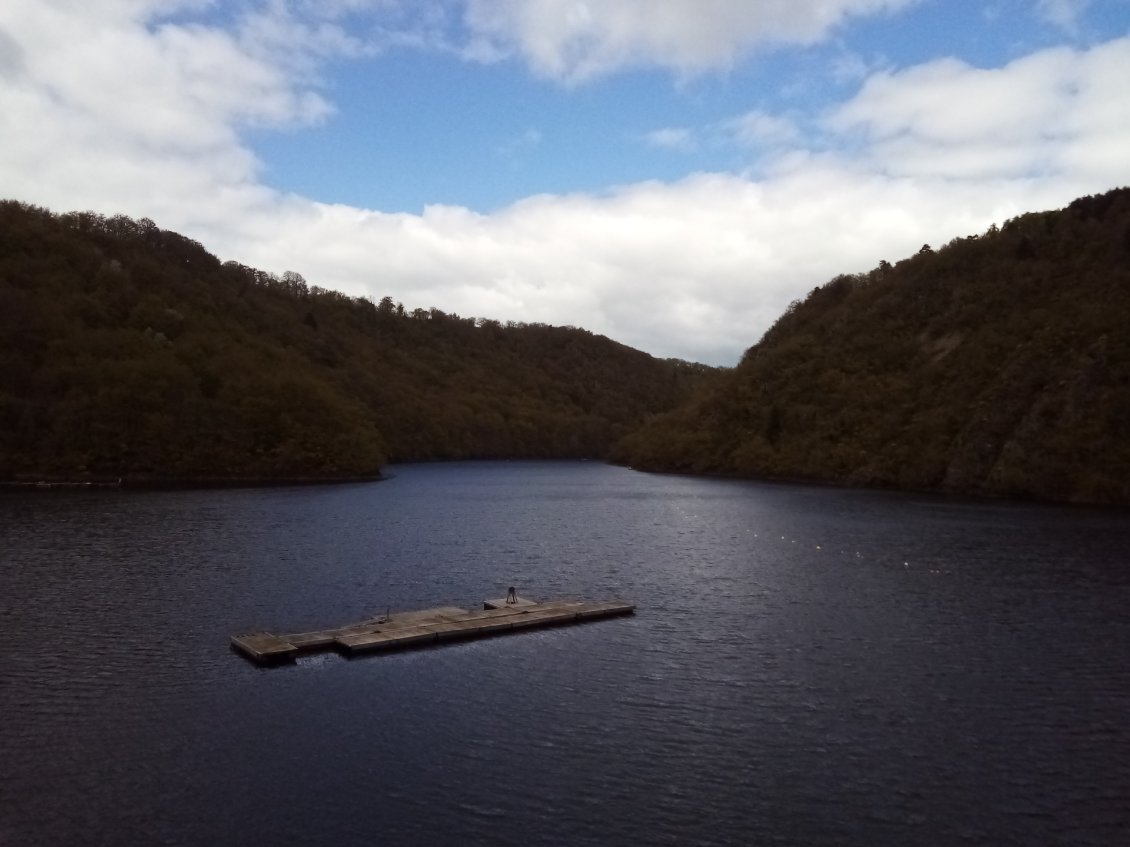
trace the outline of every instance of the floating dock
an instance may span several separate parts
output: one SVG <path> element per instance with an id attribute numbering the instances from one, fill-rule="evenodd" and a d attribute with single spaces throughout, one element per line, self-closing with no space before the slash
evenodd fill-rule
<path id="1" fill-rule="evenodd" d="M 621 602 L 552 601 L 538 602 L 519 597 L 515 600 L 498 599 L 485 601 L 482 610 L 471 611 L 449 606 L 417 611 L 394 613 L 331 629 L 279 635 L 264 631 L 233 635 L 231 641 L 232 647 L 248 658 L 260 664 L 271 664 L 290 661 L 299 655 L 320 650 L 335 649 L 349 655 L 429 645 L 449 641 L 579 622 L 634 613 L 635 605 Z"/>

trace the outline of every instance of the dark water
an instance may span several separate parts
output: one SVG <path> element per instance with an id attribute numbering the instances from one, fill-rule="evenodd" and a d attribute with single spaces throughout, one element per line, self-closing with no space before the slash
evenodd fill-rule
<path id="1" fill-rule="evenodd" d="M 1130 843 L 1130 526 L 1126 513 L 644 475 L 591 463 L 402 466 L 388 483 L 339 487 L 189 492 L 0 494 L 0 845 L 745 844 L 1121 845 Z M 259 627 L 285 631 L 349 621 L 382 611 L 447 604 L 472 606 L 513 584 L 532 596 L 625 597 L 639 604 L 635 617 L 356 660 L 325 654 L 279 669 L 261 670 L 228 651 L 229 634 Z"/>

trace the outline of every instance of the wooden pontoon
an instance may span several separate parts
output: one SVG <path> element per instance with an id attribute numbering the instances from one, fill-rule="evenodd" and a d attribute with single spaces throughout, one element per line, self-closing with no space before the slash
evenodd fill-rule
<path id="1" fill-rule="evenodd" d="M 448 606 L 416 611 L 394 613 L 331 629 L 279 635 L 263 631 L 232 635 L 231 646 L 260 665 L 289 661 L 299 655 L 320 650 L 335 649 L 350 655 L 434 644 L 455 640 L 579 622 L 634 613 L 635 605 L 621 602 L 551 601 L 539 602 L 518 597 L 485 601 L 482 610 L 470 611 Z"/>

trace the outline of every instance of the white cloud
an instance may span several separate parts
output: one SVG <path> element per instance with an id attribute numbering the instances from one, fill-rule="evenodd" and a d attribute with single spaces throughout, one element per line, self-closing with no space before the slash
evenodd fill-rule
<path id="1" fill-rule="evenodd" d="M 676 183 L 641 183 L 603 195 L 535 196 L 488 216 L 453 207 L 429 207 L 422 215 L 384 214 L 339 206 L 297 203 L 284 215 L 265 219 L 262 231 L 238 238 L 244 261 L 276 269 L 297 268 L 319 285 L 377 297 L 389 294 L 411 306 L 434 306 L 460 314 L 583 326 L 649 352 L 730 364 L 771 325 L 789 302 L 838 273 L 871 269 L 884 257 L 894 261 L 916 251 L 924 242 L 941 243 L 958 234 L 974 233 L 1025 210 L 1056 205 L 1073 196 L 1074 187 L 1065 183 L 1021 186 L 1002 180 L 990 182 L 889 179 L 832 159 L 809 156 L 804 165 L 755 183 L 736 175 L 699 174 Z"/>
<path id="2" fill-rule="evenodd" d="M 104 208 L 109 204 L 128 213 L 196 220 L 200 209 L 234 195 L 262 196 L 266 191 L 257 183 L 258 164 L 254 156 L 240 141 L 239 132 L 247 126 L 302 126 L 320 121 L 331 108 L 317 93 L 299 86 L 283 66 L 265 57 L 254 57 L 234 35 L 219 29 L 157 17 L 191 5 L 121 0 L 90 0 L 82 4 L 9 0 L 0 7 L 0 23 L 8 70 L 0 79 L 0 123 L 2 183 L 8 195 L 71 208 Z"/>
<path id="3" fill-rule="evenodd" d="M 838 85 L 857 85 L 863 82 L 867 77 L 881 69 L 886 60 L 881 57 L 875 57 L 869 61 L 859 54 L 845 50 L 841 51 L 832 61 L 831 68 L 831 77 Z"/>
<path id="4" fill-rule="evenodd" d="M 466 0 L 465 22 L 472 35 L 470 54 L 492 59 L 517 53 L 540 75 L 572 83 L 581 82 L 630 66 L 659 66 L 687 74 L 732 66 L 740 57 L 757 46 L 787 43 L 808 44 L 820 41 L 849 17 L 896 11 L 916 0 L 773 0 L 769 2 L 735 2 L 731 0 L 550 0 Z"/>
<path id="5" fill-rule="evenodd" d="M 314 20 L 301 16 L 284 2 L 274 2 L 257 9 L 251 8 L 239 22 L 238 37 L 250 54 L 304 71 L 316 69 L 318 59 L 328 56 L 358 56 L 374 51 L 375 47 L 348 33 L 340 23 L 327 20 Z"/>
<path id="6" fill-rule="evenodd" d="M 1072 32 L 1076 30 L 1079 18 L 1090 4 L 1090 0 L 1037 0 L 1037 9 L 1039 13 L 1051 22 L 1067 31 Z"/>
<path id="7" fill-rule="evenodd" d="M 741 144 L 754 147 L 778 146 L 797 141 L 800 132 L 793 121 L 785 117 L 774 115 L 761 110 L 754 110 L 723 123 L 719 128 L 725 133 Z"/>
<path id="8" fill-rule="evenodd" d="M 790 117 L 772 114 L 763 110 L 756 109 L 735 117 L 711 123 L 701 128 L 677 127 L 664 127 L 645 134 L 642 139 L 649 147 L 685 153 L 693 153 L 703 149 L 735 148 L 745 155 L 754 150 L 761 158 L 770 160 L 791 144 L 798 142 L 801 137 L 801 130 Z"/>
<path id="9" fill-rule="evenodd" d="M 957 179 L 1004 177 L 1024 179 L 1056 174 L 1087 179 L 1125 180 L 1129 174 L 1124 151 L 1130 150 L 1130 100 L 1124 93 L 1124 69 L 1130 66 L 1130 39 L 1124 37 L 1086 51 L 1053 48 L 1019 59 L 1000 69 L 976 69 L 955 60 L 941 60 L 896 73 L 879 73 L 868 80 L 859 94 L 832 114 L 827 125 L 834 133 L 863 136 L 865 161 L 875 169 L 900 176 L 944 176 Z"/>
<path id="10" fill-rule="evenodd" d="M 697 148 L 698 144 L 693 130 L 683 127 L 665 127 L 647 133 L 644 140 L 648 145 L 652 147 L 680 152 L 692 152 Z"/>

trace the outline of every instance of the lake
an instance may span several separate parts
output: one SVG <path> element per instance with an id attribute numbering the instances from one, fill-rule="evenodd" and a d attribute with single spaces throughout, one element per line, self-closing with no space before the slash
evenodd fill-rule
<path id="1" fill-rule="evenodd" d="M 1124 845 L 1130 842 L 1130 525 L 1127 512 L 646 474 L 593 462 L 485 462 L 395 466 L 386 482 L 353 485 L 192 491 L 60 491 L 0 494 L 0 845 L 435 845 L 836 844 Z M 534 598 L 626 599 L 638 605 L 636 616 L 358 659 L 327 652 L 279 668 L 259 668 L 229 650 L 232 632 L 315 629 L 392 611 L 443 605 L 474 607 L 512 586 Z"/>

